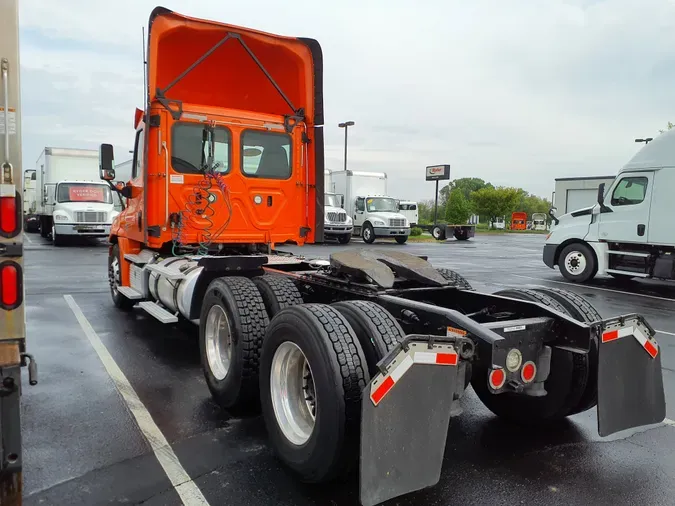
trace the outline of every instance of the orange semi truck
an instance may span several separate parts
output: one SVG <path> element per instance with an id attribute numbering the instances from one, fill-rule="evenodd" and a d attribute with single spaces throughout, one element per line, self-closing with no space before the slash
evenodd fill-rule
<path id="1" fill-rule="evenodd" d="M 147 103 L 134 114 L 136 132 L 132 180 L 116 187 L 113 150 L 109 143 L 100 146 L 100 176 L 128 200 L 126 207 L 115 220 L 110 237 L 108 269 L 112 301 L 122 311 L 137 306 L 165 324 L 187 319 L 199 327 L 202 368 L 211 396 L 226 410 L 262 411 L 273 451 L 303 482 L 328 482 L 359 466 L 361 503 L 368 506 L 438 483 L 451 416 L 461 413 L 458 402 L 470 382 L 485 406 L 501 417 L 528 424 L 545 424 L 598 406 L 600 435 L 664 420 L 665 408 L 660 358 L 652 327 L 637 313 L 603 320 L 590 304 L 575 294 L 555 289 L 510 289 L 494 294 L 478 293 L 456 272 L 431 266 L 425 259 L 398 251 L 351 248 L 311 262 L 277 250 L 281 243 L 313 244 L 323 234 L 323 58 L 319 43 L 313 39 L 285 37 L 186 16 L 158 7 L 150 14 L 147 71 Z"/>

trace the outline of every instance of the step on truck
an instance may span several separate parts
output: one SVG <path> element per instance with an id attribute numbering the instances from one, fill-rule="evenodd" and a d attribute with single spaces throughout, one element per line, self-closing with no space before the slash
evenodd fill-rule
<path id="1" fill-rule="evenodd" d="M 261 411 L 275 455 L 303 482 L 328 483 L 358 469 L 361 503 L 368 506 L 436 484 L 440 477 L 450 417 L 461 414 L 459 400 L 470 383 L 483 403 L 498 416 L 520 423 L 542 425 L 597 407 L 599 433 L 604 436 L 632 427 L 661 422 L 665 414 L 660 352 L 651 325 L 638 313 L 603 319 L 587 301 L 572 293 L 555 289 L 509 289 L 493 294 L 480 293 L 456 272 L 432 266 L 426 259 L 391 249 L 351 249 L 313 260 L 284 253 L 279 246 L 286 241 L 307 245 L 321 240 L 324 219 L 319 211 L 323 190 L 323 59 L 319 43 L 314 39 L 285 37 L 182 15 L 158 6 L 150 15 L 147 69 L 147 104 L 135 113 L 135 173 L 121 191 L 129 203 L 116 220 L 110 236 L 108 272 L 113 304 L 122 311 L 142 310 L 166 325 L 186 319 L 198 326 L 201 361 L 206 384 L 216 402 L 231 413 Z M 107 182 L 115 179 L 113 146 L 100 146 L 100 177 Z"/>
<path id="2" fill-rule="evenodd" d="M 27 353 L 25 327 L 25 306 L 23 246 L 24 242 L 22 201 L 24 172 L 22 165 L 19 35 L 19 23 L 18 0 L 6 0 L 0 3 L 0 235 L 0 504 L 4 506 L 18 506 L 22 504 L 22 465 L 21 399 L 22 383 L 21 367 L 28 365 L 28 382 L 31 386 L 37 383 L 37 368 L 32 356 Z"/>
<path id="3" fill-rule="evenodd" d="M 621 281 L 626 281 L 636 278 L 654 278 L 666 280 L 675 280 L 675 202 L 672 197 L 672 190 L 675 186 L 675 129 L 665 132 L 643 146 L 621 169 L 609 188 L 603 183 L 598 187 L 597 204 L 556 217 L 553 208 L 550 212 L 553 224 L 543 249 L 543 262 L 550 268 L 558 267 L 562 275 L 570 281 L 582 283 L 590 281 L 597 275 L 609 275 Z"/>

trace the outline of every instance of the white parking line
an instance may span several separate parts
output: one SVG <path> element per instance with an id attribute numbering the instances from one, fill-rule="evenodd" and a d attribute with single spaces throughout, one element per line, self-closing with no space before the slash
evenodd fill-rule
<path id="1" fill-rule="evenodd" d="M 153 420 L 147 409 L 143 404 L 128 380 L 94 330 L 71 295 L 67 294 L 63 297 L 73 312 L 81 327 L 96 352 L 130 411 L 134 417 L 141 431 L 151 447 L 155 455 L 185 506 L 209 506 L 201 491 L 182 466 L 167 440 Z"/>
<path id="2" fill-rule="evenodd" d="M 671 302 L 675 302 L 675 299 L 644 294 L 640 294 L 617 290 L 593 286 L 591 285 L 581 285 L 573 283 L 564 282 L 552 280 L 548 279 L 515 274 L 512 274 L 513 276 L 523 278 L 554 283 L 583 288 L 586 288 L 603 291 L 618 293 L 626 295 L 632 295 L 649 298 Z"/>
<path id="3" fill-rule="evenodd" d="M 33 241 L 27 233 L 24 233 L 23 235 L 24 239 L 30 243 L 31 244 L 33 244 Z"/>

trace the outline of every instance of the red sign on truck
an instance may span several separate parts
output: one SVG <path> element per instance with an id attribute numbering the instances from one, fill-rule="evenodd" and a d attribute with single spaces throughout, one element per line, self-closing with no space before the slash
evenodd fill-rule
<path id="1" fill-rule="evenodd" d="M 85 186 L 87 185 L 73 185 L 69 187 L 69 200 L 73 202 L 105 202 L 105 198 L 104 187 L 97 185 Z"/>

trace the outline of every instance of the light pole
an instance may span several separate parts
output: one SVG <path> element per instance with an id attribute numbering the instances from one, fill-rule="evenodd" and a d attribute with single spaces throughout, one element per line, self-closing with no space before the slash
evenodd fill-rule
<path id="1" fill-rule="evenodd" d="M 649 137 L 647 138 L 641 139 L 643 138 L 635 139 L 636 144 L 637 143 L 643 143 L 647 144 L 654 139 Z"/>
<path id="2" fill-rule="evenodd" d="M 339 123 L 339 128 L 343 128 L 345 129 L 344 152 L 344 169 L 346 172 L 347 168 L 347 153 L 348 131 L 348 127 L 353 126 L 355 125 L 354 121 L 346 121 L 348 122 Z"/>

